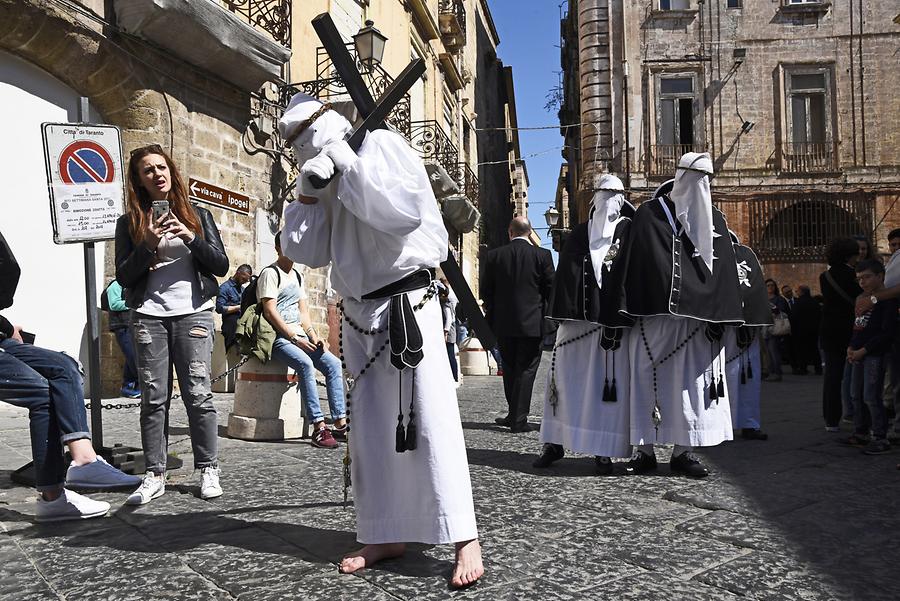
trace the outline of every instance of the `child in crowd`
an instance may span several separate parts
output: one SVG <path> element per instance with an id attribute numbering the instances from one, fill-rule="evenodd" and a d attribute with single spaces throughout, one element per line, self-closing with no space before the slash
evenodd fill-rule
<path id="1" fill-rule="evenodd" d="M 890 444 L 886 437 L 887 429 L 887 417 L 881 398 L 885 369 L 885 355 L 889 352 L 896 334 L 897 322 L 897 299 L 886 299 L 875 303 L 871 309 L 855 317 L 852 337 L 847 352 L 847 360 L 851 365 L 851 398 L 854 405 L 854 434 L 843 441 L 848 444 L 864 447 L 863 452 L 870 455 L 883 454 L 890 451 Z M 868 259 L 859 262 L 856 267 L 857 280 L 863 291 L 862 296 L 873 299 L 876 293 L 884 289 L 884 267 L 878 260 Z M 868 437 L 871 428 L 873 438 Z"/>

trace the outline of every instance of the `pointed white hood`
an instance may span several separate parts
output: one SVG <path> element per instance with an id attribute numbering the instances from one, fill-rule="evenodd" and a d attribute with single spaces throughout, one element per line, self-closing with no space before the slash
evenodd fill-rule
<path id="1" fill-rule="evenodd" d="M 714 231 L 710 185 L 710 177 L 713 173 L 713 167 L 710 155 L 706 153 L 686 153 L 679 161 L 672 189 L 669 195 L 675 206 L 676 218 L 682 225 L 686 234 L 696 249 L 695 256 L 699 256 L 712 273 L 714 259 L 713 244 L 714 237 L 719 237 Z"/>
<path id="2" fill-rule="evenodd" d="M 611 248 L 615 242 L 614 235 L 617 225 L 622 219 L 621 210 L 625 201 L 623 184 L 619 178 L 610 174 L 604 174 L 600 179 L 592 200 L 593 208 L 588 226 L 589 251 L 597 284 L 602 288 L 602 273 L 604 262 L 609 254 Z"/>

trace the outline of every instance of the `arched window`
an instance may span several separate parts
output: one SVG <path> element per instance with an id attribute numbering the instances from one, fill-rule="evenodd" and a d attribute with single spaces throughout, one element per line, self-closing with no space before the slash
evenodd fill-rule
<path id="1" fill-rule="evenodd" d="M 757 252 L 761 260 L 772 262 L 819 262 L 824 260 L 826 246 L 834 238 L 870 233 L 874 212 L 874 197 L 870 194 L 860 192 L 835 194 L 793 193 L 776 197 L 753 198 L 749 201 L 751 233 L 751 244 Z"/>

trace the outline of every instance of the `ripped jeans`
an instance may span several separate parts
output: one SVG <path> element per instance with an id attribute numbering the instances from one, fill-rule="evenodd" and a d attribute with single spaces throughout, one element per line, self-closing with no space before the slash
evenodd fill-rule
<path id="1" fill-rule="evenodd" d="M 160 475 L 166 471 L 168 436 L 168 412 L 172 390 L 172 365 L 177 374 L 188 419 L 195 468 L 217 466 L 217 414 L 213 404 L 210 382 L 210 370 L 214 331 L 212 310 L 206 310 L 191 314 L 171 317 L 157 317 L 134 313 L 131 326 L 136 353 L 136 360 L 141 392 L 141 407 L 140 420 L 142 443 L 147 470 Z"/>

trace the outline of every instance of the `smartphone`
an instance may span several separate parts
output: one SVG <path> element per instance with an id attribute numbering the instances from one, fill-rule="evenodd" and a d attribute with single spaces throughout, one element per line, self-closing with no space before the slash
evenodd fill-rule
<path id="1" fill-rule="evenodd" d="M 168 213 L 170 209 L 168 200 L 153 200 L 152 203 L 152 213 L 153 221 L 155 222 L 159 220 L 159 218 Z"/>
<path id="2" fill-rule="evenodd" d="M 20 329 L 19 333 L 22 339 L 23 343 L 30 344 L 34 344 L 36 336 L 32 333 Z"/>

